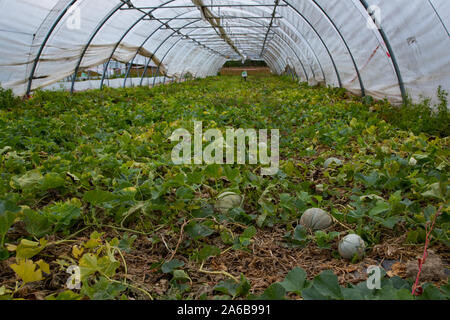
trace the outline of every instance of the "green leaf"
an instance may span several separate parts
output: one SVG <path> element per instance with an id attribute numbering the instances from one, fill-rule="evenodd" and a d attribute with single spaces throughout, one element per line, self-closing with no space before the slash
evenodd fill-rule
<path id="1" fill-rule="evenodd" d="M 83 256 L 79 261 L 79 265 L 80 269 L 81 277 L 82 280 L 86 279 L 89 276 L 96 273 L 98 270 L 98 263 L 97 258 L 94 254 L 88 253 L 83 255 Z"/>
<path id="2" fill-rule="evenodd" d="M 401 221 L 404 219 L 401 217 L 390 217 L 387 219 L 383 219 L 382 223 L 386 228 L 393 229 L 395 225 L 396 225 Z"/>
<path id="3" fill-rule="evenodd" d="M 370 172 L 372 173 L 368 176 L 366 176 L 360 173 L 356 173 L 354 177 L 366 184 L 371 187 L 375 187 L 377 184 L 380 178 L 378 172 L 374 170 L 374 171 Z"/>
<path id="4" fill-rule="evenodd" d="M 241 235 L 240 238 L 243 239 L 250 239 L 254 237 L 257 233 L 257 231 L 255 227 L 253 225 L 245 230 L 244 231 Z"/>
<path id="5" fill-rule="evenodd" d="M 376 206 L 369 211 L 369 215 L 372 216 L 376 216 L 382 213 L 384 213 L 390 210 L 390 204 L 387 202 L 379 200 L 378 202 L 377 200 Z"/>
<path id="6" fill-rule="evenodd" d="M 282 283 L 281 281 L 280 285 L 288 292 L 292 292 L 301 295 L 301 293 L 307 283 L 307 276 L 306 272 L 302 269 L 298 267 L 297 267 L 290 271 Z"/>
<path id="7" fill-rule="evenodd" d="M 25 191 L 33 188 L 38 186 L 41 182 L 43 179 L 41 172 L 37 170 L 32 170 L 34 171 L 29 171 L 23 175 L 19 177 L 13 177 L 12 180 L 12 184 L 15 188 L 16 187 Z"/>
<path id="8" fill-rule="evenodd" d="M 10 253 L 9 252 L 5 247 L 1 246 L 0 247 L 0 261 L 2 261 L 8 259 L 10 257 Z"/>
<path id="9" fill-rule="evenodd" d="M 242 276 L 241 274 L 241 279 L 240 283 L 236 283 L 233 279 L 228 279 L 224 281 L 219 282 L 214 288 L 214 290 L 228 295 L 234 298 L 239 297 L 243 297 L 247 296 L 251 288 L 250 284 L 243 274 Z"/>
<path id="10" fill-rule="evenodd" d="M 209 257 L 216 256 L 220 255 L 221 251 L 217 246 L 205 245 L 200 251 L 198 254 L 198 260 L 203 261 L 207 260 Z"/>
<path id="11" fill-rule="evenodd" d="M 73 199 L 63 203 L 57 203 L 48 207 L 44 208 L 43 212 L 45 215 L 54 226 L 54 232 L 60 231 L 69 227 L 77 220 L 81 217 L 81 202 L 77 199 Z"/>
<path id="12" fill-rule="evenodd" d="M 192 216 L 195 218 L 204 218 L 209 217 L 214 215 L 214 208 L 212 205 L 206 204 L 199 209 L 193 210 L 192 212 Z"/>
<path id="13" fill-rule="evenodd" d="M 118 198 L 117 197 L 117 196 L 111 193 L 111 192 L 99 190 L 95 190 L 93 191 L 89 191 L 84 194 L 83 199 L 85 201 L 93 205 L 98 205 L 103 203 L 112 201 Z"/>
<path id="14" fill-rule="evenodd" d="M 174 271 L 173 272 L 173 280 L 178 281 L 191 281 L 190 277 L 189 276 L 185 271 L 181 270 L 176 270 Z"/>
<path id="15" fill-rule="evenodd" d="M 214 230 L 201 223 L 195 221 L 190 222 L 185 228 L 185 232 L 195 240 L 197 240 L 201 238 L 207 237 L 214 233 Z"/>
<path id="16" fill-rule="evenodd" d="M 447 300 L 447 299 L 441 291 L 436 287 L 433 284 L 427 283 L 423 285 L 423 291 L 422 295 L 418 296 L 417 299 L 420 300 Z"/>
<path id="17" fill-rule="evenodd" d="M 108 281 L 105 277 L 102 277 L 92 286 L 87 285 L 87 283 L 83 283 L 81 291 L 82 294 L 88 296 L 92 300 L 112 300 L 117 298 L 127 287 L 123 285 L 118 283 Z"/>
<path id="18" fill-rule="evenodd" d="M 237 291 L 237 289 L 239 285 L 235 281 L 231 279 L 227 279 L 227 280 L 219 282 L 214 288 L 214 290 L 228 295 L 234 297 Z"/>
<path id="19" fill-rule="evenodd" d="M 137 238 L 136 234 L 130 237 L 128 234 L 129 233 L 125 233 L 123 237 L 119 242 L 118 247 L 120 250 L 125 252 L 128 253 L 130 252 L 134 243 Z"/>
<path id="20" fill-rule="evenodd" d="M 113 257 L 108 256 L 104 256 L 98 259 L 98 270 L 100 273 L 109 277 L 113 277 L 116 273 L 117 269 L 120 267 L 120 263 L 113 258 Z"/>
<path id="21" fill-rule="evenodd" d="M 25 229 L 28 233 L 37 238 L 40 238 L 52 232 L 52 226 L 49 220 L 46 215 L 29 209 L 24 209 L 24 215 L 23 220 L 25 224 Z"/>
<path id="22" fill-rule="evenodd" d="M 49 173 L 45 175 L 40 184 L 41 184 L 40 189 L 46 191 L 46 190 L 55 189 L 62 187 L 64 187 L 65 183 L 65 179 L 60 176 L 59 174 L 55 173 Z"/>
<path id="23" fill-rule="evenodd" d="M 115 275 L 117 269 L 119 268 L 120 264 L 118 261 L 113 260 L 108 256 L 104 256 L 99 258 L 92 253 L 88 253 L 83 255 L 83 257 L 79 260 L 79 264 L 81 275 L 82 282 L 89 276 L 94 274 L 98 272 L 99 273 L 111 277 Z"/>
<path id="24" fill-rule="evenodd" d="M 45 249 L 47 242 L 45 239 L 41 239 L 40 242 L 31 241 L 26 239 L 22 239 L 20 243 L 16 248 L 16 258 L 21 259 L 29 259 L 35 256 Z"/>
<path id="25" fill-rule="evenodd" d="M 440 183 L 439 182 L 431 185 L 430 185 L 428 190 L 421 195 L 424 197 L 429 197 L 445 200 L 446 196 L 447 192 L 448 194 L 447 187 L 444 185 L 446 184 Z"/>
<path id="26" fill-rule="evenodd" d="M 230 231 L 226 230 L 223 230 L 220 234 L 222 240 L 224 244 L 229 245 L 233 244 L 234 241 L 233 236 Z"/>
<path id="27" fill-rule="evenodd" d="M 0 200 L 0 241 L 1 241 L 2 236 L 4 236 L 15 221 L 17 214 L 21 210 L 20 207 L 16 206 L 12 201 L 8 200 Z M 3 244 L 4 243 L 0 242 L 0 247 L 3 245 Z"/>
<path id="28" fill-rule="evenodd" d="M 241 275 L 241 281 L 239 285 L 236 290 L 234 297 L 243 297 L 247 296 L 251 288 L 251 286 L 249 282 L 245 277 L 244 275 Z"/>
<path id="29" fill-rule="evenodd" d="M 172 261 L 166 262 L 162 265 L 161 269 L 163 273 L 171 273 L 175 270 L 184 266 L 185 264 L 184 262 L 176 259 L 173 259 Z"/>
<path id="30" fill-rule="evenodd" d="M 450 285 L 449 281 L 450 279 L 447 279 L 447 284 L 440 287 L 440 288 L 442 292 L 446 298 L 446 299 L 450 299 Z"/>
<path id="31" fill-rule="evenodd" d="M 256 235 L 257 231 L 255 227 L 251 226 L 245 230 L 244 231 L 239 237 L 235 239 L 233 246 L 234 251 L 235 250 L 239 250 L 244 248 L 250 245 L 251 243 L 251 239 Z"/>
<path id="32" fill-rule="evenodd" d="M 367 285 L 364 281 L 364 283 L 362 283 L 362 287 L 359 286 L 347 288 L 341 288 L 341 291 L 345 300 L 373 300 L 376 298 L 372 295 L 375 291 L 367 289 Z"/>
<path id="33" fill-rule="evenodd" d="M 343 299 L 343 297 L 337 276 L 336 276 L 332 271 L 328 270 L 323 272 L 319 275 L 315 277 L 311 287 L 302 291 L 302 297 L 306 300 L 338 300 Z"/>
<path id="34" fill-rule="evenodd" d="M 383 287 L 382 285 L 382 287 L 377 293 L 377 295 L 378 299 L 383 300 L 413 300 L 414 298 L 412 294 L 411 295 L 411 290 L 405 289 L 399 289 L 392 287 L 387 286 Z"/>
<path id="35" fill-rule="evenodd" d="M 294 230 L 293 234 L 290 233 L 286 236 L 288 241 L 291 246 L 296 247 L 302 247 L 306 246 L 309 241 L 308 236 L 308 232 L 306 228 L 299 224 Z"/>
<path id="36" fill-rule="evenodd" d="M 192 200 L 195 196 L 195 195 L 194 191 L 189 188 L 182 186 L 176 192 L 177 199 L 184 200 Z"/>
<path id="37" fill-rule="evenodd" d="M 68 290 L 57 294 L 53 294 L 46 297 L 45 300 L 50 300 L 65 301 L 76 300 L 80 300 L 84 297 L 83 296 L 74 292 L 70 290 Z"/>
<path id="38" fill-rule="evenodd" d="M 285 288 L 279 283 L 274 283 L 265 290 L 263 294 L 258 297 L 258 300 L 285 300 L 286 292 Z"/>
<path id="39" fill-rule="evenodd" d="M 209 165 L 205 168 L 204 173 L 209 176 L 216 179 L 220 179 L 223 173 L 223 170 L 221 165 L 217 164 L 212 164 L 210 165 Z"/>

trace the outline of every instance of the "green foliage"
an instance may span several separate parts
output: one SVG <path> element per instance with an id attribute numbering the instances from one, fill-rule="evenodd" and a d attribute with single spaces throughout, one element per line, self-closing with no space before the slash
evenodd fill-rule
<path id="1" fill-rule="evenodd" d="M 70 256 L 47 262 L 66 268 L 72 264 L 81 267 L 84 292 L 52 294 L 48 299 L 117 299 L 137 292 L 148 297 L 149 293 L 134 287 L 125 280 L 127 253 L 131 253 L 138 234 L 140 247 L 151 251 L 157 246 L 176 251 L 172 260 L 162 255 L 150 269 L 161 270 L 170 287 L 162 298 L 192 298 L 191 277 L 197 276 L 200 264 L 215 273 L 214 263 L 232 250 L 245 250 L 251 254 L 252 243 L 268 230 L 286 230 L 285 245 L 299 250 L 308 245 L 328 250 L 337 246 L 339 229 L 311 233 L 297 224 L 306 208 L 317 207 L 331 212 L 334 218 L 364 238 L 369 248 L 391 237 L 406 235 L 408 243 L 423 244 L 425 231 L 442 205 L 442 214 L 437 218 L 430 244 L 450 245 L 448 200 L 450 193 L 449 180 L 447 93 L 439 90 L 440 103 L 431 112 L 428 104 L 394 107 L 384 101 L 348 96 L 345 90 L 321 87 L 311 88 L 282 77 L 269 76 L 243 83 L 239 77 L 199 79 L 167 86 L 96 90 L 71 95 L 65 92 L 36 92 L 30 100 L 20 101 L 1 91 L 8 101 L 0 111 L 0 259 L 16 258 L 18 287 L 30 280 L 41 282 L 46 278 L 45 266 L 39 259 L 53 253 L 49 249 L 75 242 Z M 248 128 L 280 130 L 280 170 L 275 176 L 260 177 L 258 165 L 196 165 L 174 166 L 171 161 L 172 144 L 168 141 L 175 128 L 193 129 L 193 121 L 203 121 L 204 129 Z M 393 279 L 384 280 L 387 287 L 375 293 L 358 286 L 341 287 L 329 271 L 308 282 L 304 270 L 294 269 L 282 283 L 272 285 L 260 298 L 275 299 L 286 297 L 286 293 L 299 295 L 305 298 L 337 299 L 358 298 L 406 298 L 406 283 L 401 289 Z M 224 298 L 252 298 L 250 284 L 244 277 L 235 282 L 228 274 L 216 271 L 229 278 L 211 287 Z M 224 213 L 214 209 L 215 197 L 226 190 L 245 197 L 243 206 Z M 424 298 L 442 298 L 446 291 L 425 286 Z M 12 287 L 6 287 L 1 296 L 14 298 L 17 293 Z M 123 233 L 120 238 L 106 239 L 103 231 Z M 99 230 L 85 242 L 84 229 Z M 339 159 L 340 163 L 323 166 L 329 158 Z M 49 243 L 40 243 L 41 238 L 48 238 Z M 26 232 L 13 237 L 24 228 Z"/>
<path id="2" fill-rule="evenodd" d="M 242 67 L 267 67 L 267 66 L 266 62 L 262 61 L 250 60 L 246 60 L 243 64 L 242 61 L 227 61 L 224 65 L 223 67 L 225 68 Z"/>
<path id="3" fill-rule="evenodd" d="M 430 99 L 425 99 L 421 104 L 414 104 L 410 101 L 398 108 L 390 106 L 388 103 L 381 108 L 381 116 L 388 121 L 403 130 L 409 130 L 417 134 L 424 132 L 433 135 L 445 137 L 450 135 L 450 113 L 448 107 L 448 94 L 440 86 L 437 92 L 438 104 L 431 106 Z"/>
<path id="4" fill-rule="evenodd" d="M 55 301 L 55 300 L 59 301 L 74 300 L 80 300 L 84 297 L 83 296 L 74 292 L 70 290 L 68 290 L 58 294 L 54 294 L 50 295 L 45 298 L 46 300 L 50 300 Z"/>
<path id="5" fill-rule="evenodd" d="M 21 100 L 13 94 L 12 90 L 9 89 L 7 90 L 0 87 L 0 110 L 3 109 L 11 109 L 16 107 L 20 105 Z"/>
<path id="6" fill-rule="evenodd" d="M 76 198 L 63 203 L 61 202 L 46 207 L 41 211 L 37 212 L 26 208 L 23 213 L 23 220 L 25 224 L 25 228 L 28 233 L 37 238 L 41 237 L 48 234 L 68 230 L 81 216 L 81 202 Z"/>
<path id="7" fill-rule="evenodd" d="M 286 291 L 284 287 L 280 284 L 279 283 L 275 283 L 270 286 L 264 291 L 265 292 L 256 299 L 261 300 L 284 300 L 286 295 Z"/>
<path id="8" fill-rule="evenodd" d="M 306 272 L 300 268 L 296 268 L 288 274 L 283 282 L 273 284 L 258 298 L 280 300 L 285 298 L 286 293 L 294 293 L 306 300 L 415 300 L 448 300 L 450 297 L 448 290 L 448 284 L 440 289 L 429 283 L 423 285 L 424 291 L 422 295 L 416 297 L 411 294 L 412 288 L 412 281 L 404 280 L 398 277 L 389 278 L 383 277 L 381 281 L 380 289 L 369 289 L 366 282 L 362 282 L 357 285 L 350 285 L 346 287 L 340 286 L 337 276 L 332 272 L 328 270 L 323 272 L 311 281 L 306 280 Z"/>
<path id="9" fill-rule="evenodd" d="M 300 295 L 304 288 L 307 283 L 307 276 L 306 272 L 302 269 L 298 267 L 297 267 L 293 269 L 293 270 L 289 272 L 284 281 L 279 284 L 284 288 L 286 292 L 291 292 Z"/>
<path id="10" fill-rule="evenodd" d="M 331 249 L 331 245 L 336 238 L 339 237 L 340 233 L 335 231 L 327 233 L 328 232 L 320 231 L 316 231 L 315 234 L 316 242 L 319 248 L 324 249 Z"/>
<path id="11" fill-rule="evenodd" d="M 105 278 L 106 277 L 101 277 L 94 285 L 90 286 L 86 284 L 82 287 L 81 293 L 86 296 L 87 296 L 92 300 L 112 300 L 118 297 L 127 287 L 123 285 L 118 283 L 112 283 Z"/>
<path id="12" fill-rule="evenodd" d="M 184 262 L 176 259 L 175 259 L 173 260 L 172 260 L 163 264 L 161 269 L 163 273 L 172 273 L 177 269 L 182 267 L 186 264 Z"/>
<path id="13" fill-rule="evenodd" d="M 252 227 L 247 228 L 241 235 L 234 240 L 233 245 L 233 249 L 236 250 L 244 249 L 251 244 L 251 239 L 256 235 L 257 231 L 255 227 L 251 226 Z"/>
<path id="14" fill-rule="evenodd" d="M 308 232 L 306 228 L 299 224 L 296 227 L 293 231 L 288 232 L 285 236 L 286 242 L 287 240 L 287 245 L 296 248 L 300 248 L 305 246 L 311 241 L 311 237 L 308 236 Z"/>
<path id="15" fill-rule="evenodd" d="M 0 260 L 4 260 L 8 258 L 9 254 L 4 245 L 7 233 L 10 228 L 13 224 L 17 216 L 17 214 L 21 209 L 15 205 L 15 203 L 9 200 L 0 200 Z"/>
<path id="16" fill-rule="evenodd" d="M 241 282 L 237 283 L 233 280 L 229 279 L 224 281 L 219 282 L 214 288 L 215 291 L 223 293 L 229 296 L 233 299 L 240 297 L 246 297 L 248 294 L 251 288 L 251 286 L 247 279 L 246 279 L 244 275 L 241 275 L 240 281 Z"/>

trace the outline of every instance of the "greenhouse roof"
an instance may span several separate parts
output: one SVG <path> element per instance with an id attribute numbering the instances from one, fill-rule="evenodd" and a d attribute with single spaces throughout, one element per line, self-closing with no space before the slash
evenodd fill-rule
<path id="1" fill-rule="evenodd" d="M 113 60 L 132 65 L 135 60 L 145 57 L 149 67 L 156 64 L 167 77 L 180 77 L 188 73 L 197 77 L 214 76 L 227 60 L 265 60 L 274 73 L 281 74 L 289 67 L 303 81 L 344 87 L 355 93 L 388 99 L 393 102 L 402 102 L 408 95 L 415 101 L 424 96 L 433 98 L 439 85 L 450 92 L 450 43 L 449 38 L 450 0 L 397 0 L 393 1 L 369 0 L 191 0 L 39 0 L 0 0 L 0 86 L 13 89 L 17 95 L 25 95 L 36 89 L 45 87 L 67 77 L 73 77 L 72 90 L 77 90 L 76 74 L 80 71 L 104 64 L 105 76 L 108 64 Z"/>

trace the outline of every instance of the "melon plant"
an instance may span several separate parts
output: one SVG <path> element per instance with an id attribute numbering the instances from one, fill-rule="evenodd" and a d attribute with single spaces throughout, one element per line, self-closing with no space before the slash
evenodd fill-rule
<path id="1" fill-rule="evenodd" d="M 380 233 L 384 243 L 398 245 L 397 239 L 406 232 L 399 224 L 409 229 L 406 242 L 423 246 L 424 225 L 437 217 L 430 248 L 444 248 L 448 243 L 448 162 L 449 134 L 437 138 L 407 129 L 411 123 L 416 128 L 426 125 L 412 123 L 411 116 L 401 109 L 380 101 L 373 112 L 356 97 L 342 100 L 345 92 L 328 88 L 312 89 L 283 77 L 270 76 L 266 78 L 252 78 L 244 85 L 239 77 L 208 78 L 152 88 L 142 87 L 83 92 L 71 96 L 64 92 L 36 91 L 32 98 L 7 108 L 0 108 L 0 258 L 15 262 L 0 272 L 0 300 L 40 296 L 44 292 L 66 299 L 150 297 L 139 282 L 126 276 L 124 266 L 134 275 L 144 260 L 152 264 L 150 268 L 167 276 L 168 286 L 160 286 L 158 277 L 150 277 L 144 287 L 161 289 L 148 291 L 156 300 L 202 298 L 195 295 L 203 286 L 214 287 L 218 281 L 205 275 L 220 270 L 222 283 L 212 292 L 205 293 L 204 298 L 243 298 L 264 288 L 250 288 L 251 282 L 239 281 L 239 269 L 249 269 L 247 259 L 230 259 L 243 251 L 250 259 L 261 258 L 261 264 L 254 264 L 249 271 L 273 264 L 274 260 L 291 250 L 308 252 L 311 247 L 330 251 L 321 253 L 332 261 L 339 242 L 347 233 L 340 235 L 341 228 L 332 231 L 334 218 L 326 208 L 337 208 L 332 214 L 349 229 L 362 231 L 366 246 L 380 244 Z M 169 159 L 171 146 L 168 139 L 177 128 L 186 128 L 195 143 L 195 121 L 203 121 L 203 132 L 216 128 L 226 137 L 227 129 L 280 129 L 281 170 L 274 176 L 262 176 L 258 173 L 263 165 L 243 164 L 174 165 Z M 347 282 L 340 292 L 337 279 L 328 272 L 321 276 L 315 273 L 308 275 L 298 270 L 283 283 L 286 291 L 295 291 L 293 298 L 356 298 L 439 297 L 438 288 L 432 291 L 423 285 L 424 295 L 413 297 L 411 285 L 399 295 L 388 283 L 368 294 L 365 281 L 349 290 Z M 66 268 L 74 264 L 91 270 L 79 291 L 48 291 L 48 282 L 63 269 L 53 270 L 56 265 Z M 364 254 L 362 239 L 357 238 L 356 245 L 348 237 L 339 245 L 343 267 Z M 273 245 L 278 255 L 262 255 L 251 246 L 281 234 L 286 229 L 285 235 Z M 263 298 L 286 297 L 280 285 L 269 286 Z M 259 144 L 259 156 L 265 147 L 271 152 L 272 141 L 269 136 L 267 141 Z M 24 278 L 35 280 L 40 278 L 44 278 L 19 290 Z M 309 259 L 302 264 L 310 271 L 318 259 Z M 446 123 L 441 116 L 432 121 L 442 128 Z M 370 256 L 376 259 L 385 257 L 381 249 Z M 50 267 L 50 274 L 45 273 L 41 257 Z M 67 259 L 53 255 L 62 250 L 67 253 Z M 214 257 L 220 253 L 222 266 L 217 266 Z M 205 152 L 210 142 L 199 138 Z M 142 250 L 144 244 L 151 246 L 152 250 Z M 41 241 L 51 240 L 52 244 L 41 245 Z M 39 258 L 28 256 L 39 251 Z M 291 230 L 291 221 L 299 224 Z M 131 245 L 135 236 L 138 246 Z M 436 216 L 442 204 L 442 214 Z M 96 232 L 89 240 L 85 236 Z"/>
<path id="2" fill-rule="evenodd" d="M 331 215 L 326 212 L 326 211 L 319 208 L 312 208 L 305 211 L 301 217 L 300 224 L 304 227 L 311 230 L 323 230 L 329 228 L 332 224 L 332 219 Z"/>

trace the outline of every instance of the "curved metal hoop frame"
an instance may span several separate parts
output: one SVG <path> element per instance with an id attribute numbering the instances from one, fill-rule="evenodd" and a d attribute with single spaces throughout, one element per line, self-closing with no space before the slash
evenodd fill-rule
<path id="1" fill-rule="evenodd" d="M 399 86 L 403 101 L 405 104 L 407 101 L 407 93 L 404 84 L 402 76 L 395 54 L 388 38 L 384 30 L 381 26 L 379 26 L 378 31 L 386 45 L 388 51 L 395 70 L 395 71 L 398 81 Z M 360 2 L 364 7 L 368 15 L 368 18 L 372 19 L 371 18 L 368 11 L 369 11 L 369 6 L 366 0 L 360 0 Z"/>
<path id="2" fill-rule="evenodd" d="M 27 95 L 31 93 L 32 89 L 32 84 L 40 59 L 51 36 L 70 9 L 78 0 L 71 0 L 58 15 L 44 38 L 34 59 L 28 79 L 27 88 Z M 92 42 L 97 35 L 108 21 L 113 16 L 125 6 L 127 2 L 123 1 L 111 10 L 98 25 L 88 40 L 75 67 L 74 73 L 72 79 L 71 92 L 73 92 L 76 79 L 78 73 L 83 59 Z M 397 61 L 395 53 L 391 45 L 388 37 L 383 28 L 381 26 L 378 31 L 385 44 L 390 56 L 397 78 L 399 87 L 403 100 L 407 101 L 407 94 L 400 68 Z M 363 96 L 365 93 L 365 89 L 361 75 L 351 50 L 345 38 L 338 27 L 333 20 L 319 4 L 316 0 L 310 0 L 327 20 L 338 34 L 350 56 L 359 80 L 361 89 Z M 282 0 L 285 4 L 306 22 L 314 32 L 323 45 L 329 56 L 333 66 L 340 87 L 342 87 L 342 83 L 340 75 L 333 56 L 319 32 L 315 28 L 313 24 L 294 6 L 286 0 Z M 170 0 L 154 8 L 136 22 L 125 32 L 117 43 L 108 61 L 106 66 L 109 64 L 116 50 L 122 41 L 131 30 L 150 13 L 178 0 Z M 275 33 L 281 40 L 287 44 L 290 49 L 294 53 L 301 64 L 306 77 L 308 79 L 305 67 L 291 45 L 282 37 L 279 34 Z M 449 34 L 448 30 L 431 2 L 428 1 L 437 15 L 446 30 L 447 34 Z M 366 0 L 360 0 L 361 5 L 368 11 L 369 6 Z M 180 39 L 164 54 L 164 58 L 168 53 L 182 39 Z M 322 70 L 325 80 L 325 75 L 317 55 L 314 54 Z M 105 77 L 105 73 L 103 74 L 101 85 L 102 87 Z M 368 19 L 371 15 L 367 12 Z M 125 83 L 129 73 L 127 72 Z M 146 41 L 151 38 L 151 34 Z"/>
<path id="3" fill-rule="evenodd" d="M 116 50 L 122 41 L 125 37 L 146 15 L 139 19 L 128 29 L 126 31 L 119 41 L 116 45 L 107 63 L 102 77 L 101 87 L 102 89 L 105 77 L 106 69 L 110 62 Z M 314 56 L 322 72 L 324 80 L 326 80 L 325 74 L 321 63 L 316 53 L 312 47 L 307 39 L 302 35 L 302 39 L 304 40 Z M 185 14 L 196 12 L 196 10 L 191 10 L 172 18 L 169 22 L 173 20 L 177 17 L 179 17 Z M 242 19 L 251 23 L 262 24 L 256 21 L 251 21 L 253 20 L 246 18 Z M 137 51 L 138 52 L 149 39 L 149 38 L 141 45 Z M 179 31 L 186 27 L 184 26 L 175 28 Z M 145 75 L 148 68 L 148 64 L 144 70 L 143 76 Z M 306 75 L 306 71 L 303 66 L 303 62 L 300 62 L 304 70 Z M 315 76 L 312 68 L 311 66 L 311 70 L 314 76 Z M 150 59 L 152 59 L 155 53 L 154 52 Z M 163 42 L 163 43 L 169 39 L 166 38 Z M 126 82 L 127 77 L 126 75 L 125 82 Z M 141 78 L 141 84 L 143 82 Z M 133 60 L 136 58 L 134 56 Z M 159 29 L 163 26 L 160 27 Z"/>
<path id="4" fill-rule="evenodd" d="M 139 47 L 132 59 L 127 70 L 124 81 L 123 86 L 124 87 L 126 86 L 126 82 L 130 72 L 133 63 L 139 52 L 155 33 L 163 27 L 163 25 L 161 25 L 161 26 L 152 32 L 144 41 Z M 273 31 L 292 51 L 298 60 L 305 74 L 306 79 L 308 80 L 309 79 L 305 68 L 303 63 L 295 51 L 290 44 L 275 31 Z M 176 16 L 172 19 L 170 19 L 170 21 L 181 16 L 185 14 L 191 13 L 194 11 L 190 11 L 183 13 Z M 249 19 L 242 18 L 244 19 L 251 22 L 257 23 L 256 21 L 252 21 Z M 262 25 L 262 22 L 258 24 Z M 153 58 L 153 54 L 152 57 L 150 58 Z M 144 74 L 145 76 L 145 71 Z"/>

